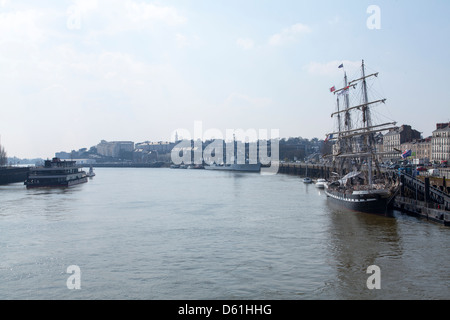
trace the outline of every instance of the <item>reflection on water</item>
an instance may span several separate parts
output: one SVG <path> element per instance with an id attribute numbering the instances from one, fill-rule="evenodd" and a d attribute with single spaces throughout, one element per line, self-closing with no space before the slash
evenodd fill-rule
<path id="1" fill-rule="evenodd" d="M 17 183 L 0 187 L 0 191 L 3 199 L 0 203 L 0 215 L 18 217 L 24 214 L 24 218 L 29 219 L 29 214 L 35 214 L 40 215 L 52 220 L 58 220 L 62 219 L 76 207 L 78 200 L 77 194 L 82 190 L 82 185 L 75 186 L 71 188 L 38 188 L 28 189 L 21 183 Z"/>
<path id="2" fill-rule="evenodd" d="M 377 265 L 383 270 L 384 266 L 380 265 L 380 258 L 388 255 L 394 258 L 402 256 L 402 249 L 398 242 L 400 240 L 397 228 L 397 221 L 392 218 L 355 212 L 344 210 L 338 210 L 329 205 L 331 223 L 329 225 L 328 233 L 330 240 L 328 243 L 329 250 L 334 259 L 336 270 L 337 295 L 345 299 L 356 299 L 366 297 L 369 292 L 366 285 L 366 281 L 368 277 L 366 272 L 368 267 L 373 265 Z M 370 292 L 373 297 L 377 297 L 377 291 Z M 377 298 L 384 298 L 382 295 Z"/>

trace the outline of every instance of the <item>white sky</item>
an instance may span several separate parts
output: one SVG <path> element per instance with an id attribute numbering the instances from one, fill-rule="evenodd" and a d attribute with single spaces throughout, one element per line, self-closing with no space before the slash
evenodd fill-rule
<path id="1" fill-rule="evenodd" d="M 357 76 L 359 63 L 364 59 L 370 71 L 379 71 L 377 93 L 387 99 L 387 104 L 381 106 L 379 111 L 400 124 L 409 124 L 427 136 L 434 130 L 436 123 L 450 121 L 448 79 L 450 68 L 449 59 L 450 1 L 349 1 L 189 0 L 155 1 L 125 0 L 17 1 L 0 0 L 0 129 L 1 141 L 9 155 L 25 158 L 54 156 L 55 152 L 76 150 L 98 144 L 102 140 L 130 140 L 134 142 L 168 140 L 176 129 L 183 128 L 193 133 L 195 121 L 201 121 L 204 130 L 215 128 L 225 133 L 225 129 L 278 129 L 281 137 L 325 138 L 325 134 L 334 128 L 330 115 L 334 110 L 334 99 L 328 88 L 341 85 L 342 70 L 337 67 L 343 62 L 349 76 Z M 381 29 L 369 29 L 366 22 L 372 15 L 366 11 L 371 4 L 380 7 Z"/>

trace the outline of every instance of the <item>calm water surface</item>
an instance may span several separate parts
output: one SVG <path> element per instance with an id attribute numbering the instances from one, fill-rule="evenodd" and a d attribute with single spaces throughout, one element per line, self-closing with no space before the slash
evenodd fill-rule
<path id="1" fill-rule="evenodd" d="M 450 299 L 450 228 L 395 213 L 395 219 L 359 213 L 339 211 L 328 205 L 325 195 L 312 185 L 304 185 L 301 178 L 283 175 L 269 176 L 196 170 L 143 169 L 98 169 L 96 176 L 86 184 L 67 189 L 27 190 L 21 183 L 0 187 L 0 299 L 293 299 Z M 368 278 L 367 267 L 377 265 L 381 270 L 381 290 L 368 290 L 366 283 Z M 68 290 L 66 283 L 68 278 L 67 267 L 77 265 L 81 271 L 81 290 Z"/>

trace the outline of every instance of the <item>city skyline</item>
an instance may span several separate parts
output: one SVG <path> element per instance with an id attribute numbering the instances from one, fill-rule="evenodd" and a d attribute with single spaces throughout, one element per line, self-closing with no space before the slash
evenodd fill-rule
<path id="1" fill-rule="evenodd" d="M 75 150 L 95 144 L 102 140 L 168 141 L 177 129 L 182 128 L 193 131 L 195 121 L 203 121 L 204 129 L 215 128 L 223 132 L 227 129 L 278 129 L 281 137 L 323 138 L 334 127 L 330 115 L 334 108 L 334 98 L 328 88 L 341 86 L 342 70 L 337 67 L 342 64 L 349 76 L 358 75 L 361 60 L 365 59 L 368 69 L 380 72 L 377 92 L 387 100 L 379 112 L 401 125 L 408 124 L 428 138 L 435 129 L 436 123 L 449 122 L 448 102 L 450 98 L 445 77 L 450 68 L 446 55 L 450 46 L 443 38 L 450 30 L 446 17 L 450 3 L 439 1 L 422 2 L 414 1 L 347 1 L 343 2 L 323 1 L 312 3 L 304 1 L 186 1 L 176 0 L 169 2 L 127 0 L 123 1 L 76 1 L 46 2 L 23 1 L 19 4 L 4 0 L 0 4 L 0 54 L 2 106 L 0 129 L 1 141 L 10 157 L 29 158 L 47 158 L 59 151 Z M 374 15 L 373 6 L 379 9 L 376 28 L 369 27 Z"/>

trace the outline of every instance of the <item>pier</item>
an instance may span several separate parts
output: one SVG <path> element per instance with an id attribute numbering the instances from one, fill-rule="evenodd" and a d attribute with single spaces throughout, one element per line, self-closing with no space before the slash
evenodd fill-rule
<path id="1" fill-rule="evenodd" d="M 97 168 L 160 168 L 169 167 L 169 164 L 164 162 L 144 163 L 139 163 L 117 162 L 111 162 L 109 163 L 96 163 L 92 164 L 92 165 L 92 167 Z M 83 167 L 90 167 L 91 165 L 91 164 L 83 164 Z"/>
<path id="2" fill-rule="evenodd" d="M 398 194 L 393 201 L 393 206 L 394 208 L 410 215 L 412 215 L 428 220 L 450 226 L 450 200 L 449 187 L 447 187 L 447 181 L 445 177 L 440 178 L 432 177 L 424 177 L 420 176 L 416 177 L 406 174 L 399 175 L 401 186 Z"/>
<path id="3" fill-rule="evenodd" d="M 332 175 L 332 172 L 336 172 L 337 169 L 330 166 L 319 164 L 292 163 L 280 163 L 279 169 L 279 173 L 284 174 L 303 176 L 308 176 L 312 178 L 318 179 L 319 178 L 330 179 Z"/>
<path id="4" fill-rule="evenodd" d="M 393 208 L 402 212 L 419 218 L 438 223 L 442 224 L 446 226 L 450 226 L 450 212 L 445 210 L 439 209 L 438 205 L 427 203 L 423 201 L 418 201 L 408 197 L 396 196 L 393 202 Z"/>

